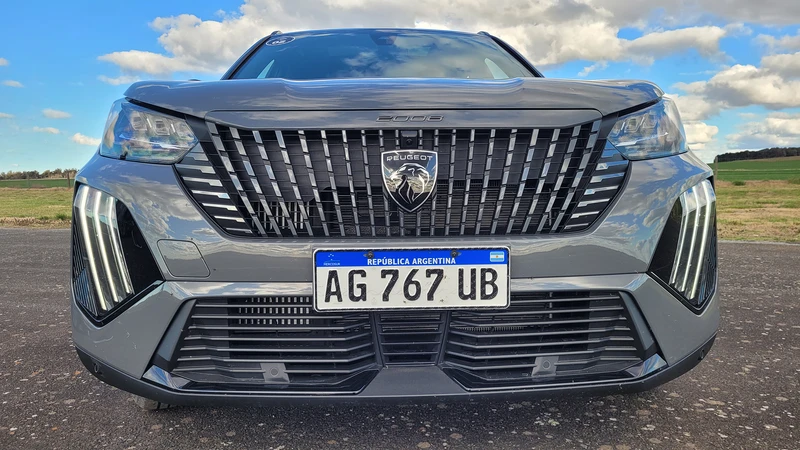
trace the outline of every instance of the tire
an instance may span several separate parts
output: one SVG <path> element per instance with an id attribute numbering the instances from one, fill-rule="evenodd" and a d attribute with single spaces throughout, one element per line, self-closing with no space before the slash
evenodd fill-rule
<path id="1" fill-rule="evenodd" d="M 142 409 L 149 411 L 161 410 L 175 407 L 175 405 L 171 405 L 153 400 L 133 394 L 132 393 L 133 402 Z"/>

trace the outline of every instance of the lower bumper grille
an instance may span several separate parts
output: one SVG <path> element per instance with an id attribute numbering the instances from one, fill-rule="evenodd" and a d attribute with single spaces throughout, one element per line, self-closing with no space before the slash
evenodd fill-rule
<path id="1" fill-rule="evenodd" d="M 435 364 L 438 360 L 444 333 L 446 313 L 442 312 L 409 312 L 383 313 L 378 315 L 379 339 L 383 360 L 386 365 L 400 365 Z"/>
<path id="2" fill-rule="evenodd" d="M 191 389 L 252 389 L 280 391 L 357 393 L 367 385 L 382 365 L 438 365 L 465 388 L 471 390 L 626 377 L 625 370 L 645 360 L 655 349 L 643 349 L 641 330 L 635 330 L 629 306 L 618 292 L 513 293 L 510 307 L 504 310 L 458 311 L 366 312 L 335 314 L 314 312 L 311 297 L 275 297 L 200 299 L 194 305 L 175 359 L 177 363 L 171 373 L 194 382 L 186 386 Z"/>
<path id="3" fill-rule="evenodd" d="M 325 388 L 329 390 L 353 390 L 352 381 L 366 371 L 377 369 L 375 349 L 369 315 L 365 313 L 347 314 L 321 314 L 314 311 L 310 297 L 258 297 L 239 299 L 203 299 L 197 301 L 192 312 L 173 373 L 199 383 L 261 385 L 267 388 Z"/>
<path id="4" fill-rule="evenodd" d="M 618 292 L 572 292 L 568 293 L 535 293 L 517 294 L 506 311 L 490 311 L 452 312 L 443 367 L 454 369 L 453 374 L 468 389 L 500 385 L 523 385 L 601 377 L 605 375 L 616 375 L 628 367 L 642 361 L 643 352 L 626 307 Z"/>

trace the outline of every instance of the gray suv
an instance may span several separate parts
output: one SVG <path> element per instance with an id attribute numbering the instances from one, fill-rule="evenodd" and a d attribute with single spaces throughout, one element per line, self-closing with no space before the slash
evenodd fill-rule
<path id="1" fill-rule="evenodd" d="M 517 397 L 573 392 L 593 394 L 647 390 L 686 372 L 703 359 L 713 343 L 720 317 L 716 293 L 717 249 L 713 172 L 688 149 L 678 110 L 656 85 L 641 81 L 583 81 L 547 79 L 506 43 L 490 34 L 394 29 L 350 29 L 271 34 L 255 43 L 219 81 L 151 81 L 134 83 L 111 109 L 99 150 L 76 177 L 72 234 L 72 336 L 81 361 L 101 380 L 137 395 L 142 405 L 270 403 L 295 399 L 326 402 L 384 398 Z"/>

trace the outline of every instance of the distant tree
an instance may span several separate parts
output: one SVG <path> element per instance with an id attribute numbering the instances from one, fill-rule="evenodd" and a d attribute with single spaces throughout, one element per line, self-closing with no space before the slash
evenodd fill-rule
<path id="1" fill-rule="evenodd" d="M 796 147 L 789 147 L 787 148 L 769 148 L 756 151 L 750 151 L 750 150 L 739 152 L 725 153 L 718 156 L 718 162 L 725 162 L 756 159 L 766 159 L 791 156 L 800 156 L 800 148 Z"/>

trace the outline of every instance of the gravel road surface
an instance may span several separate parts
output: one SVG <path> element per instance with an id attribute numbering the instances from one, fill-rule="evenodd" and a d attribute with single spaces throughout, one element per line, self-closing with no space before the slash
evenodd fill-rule
<path id="1" fill-rule="evenodd" d="M 800 246 L 753 243 L 721 243 L 721 267 L 722 323 L 716 344 L 705 361 L 693 371 L 653 391 L 637 395 L 590 398 L 563 398 L 521 403 L 488 401 L 423 405 L 367 405 L 348 407 L 212 408 L 179 408 L 158 412 L 140 411 L 125 393 L 100 383 L 84 369 L 71 346 L 68 304 L 68 230 L 0 229 L 0 449 L 49 448 L 163 448 L 184 449 L 209 448 L 318 449 L 569 448 L 610 449 L 732 448 L 797 449 L 800 443 Z"/>

